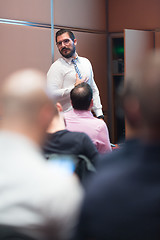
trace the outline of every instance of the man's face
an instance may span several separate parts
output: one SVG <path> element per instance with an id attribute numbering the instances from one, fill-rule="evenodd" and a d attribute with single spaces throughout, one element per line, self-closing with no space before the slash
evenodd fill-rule
<path id="1" fill-rule="evenodd" d="M 60 53 L 63 57 L 68 58 L 72 57 L 75 53 L 76 48 L 75 48 L 77 41 L 76 43 L 76 38 L 73 42 L 72 40 L 69 36 L 69 34 L 67 33 L 65 33 L 57 37 L 57 46 Z"/>

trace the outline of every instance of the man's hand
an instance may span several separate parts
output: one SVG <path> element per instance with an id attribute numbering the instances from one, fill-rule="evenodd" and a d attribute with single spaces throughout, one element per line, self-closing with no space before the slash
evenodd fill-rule
<path id="1" fill-rule="evenodd" d="M 104 121 L 104 115 L 101 115 L 96 118 L 100 119 Z"/>
<path id="2" fill-rule="evenodd" d="M 87 77 L 80 79 L 79 78 L 77 72 L 76 75 L 76 81 L 74 85 L 75 86 L 76 86 L 81 83 L 83 82 L 87 82 L 89 78 Z"/>

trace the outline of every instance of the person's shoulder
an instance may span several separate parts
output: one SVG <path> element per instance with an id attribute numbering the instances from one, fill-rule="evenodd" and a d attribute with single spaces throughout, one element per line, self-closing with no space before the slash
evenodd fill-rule
<path id="1" fill-rule="evenodd" d="M 40 179 L 39 180 L 38 178 L 39 182 L 37 180 L 37 189 L 39 185 L 40 186 L 44 186 L 44 194 L 42 194 L 41 198 L 43 201 L 45 205 L 44 207 L 46 208 L 50 208 L 52 212 L 56 206 L 57 207 L 61 208 L 61 206 L 55 205 L 54 204 L 54 200 L 56 200 L 60 203 L 64 195 L 68 200 L 67 199 L 68 204 L 68 207 L 73 204 L 77 206 L 77 208 L 79 204 L 82 200 L 83 196 L 83 190 L 79 182 L 77 177 L 72 173 L 72 171 L 68 165 L 63 162 L 63 160 L 58 158 L 57 160 L 51 161 L 47 161 L 42 173 L 44 177 Z M 47 201 L 51 201 L 52 205 L 47 207 L 46 202 Z M 57 189 L 57 185 L 58 183 L 58 187 Z"/>
<path id="2" fill-rule="evenodd" d="M 137 156 L 138 153 L 141 148 L 141 146 L 139 143 L 139 141 L 133 140 L 128 140 L 124 142 L 120 144 L 119 143 L 119 148 L 115 149 L 111 152 L 100 155 L 98 163 L 99 163 L 97 167 L 102 168 L 104 168 L 106 165 L 106 168 L 125 165 L 127 166 L 130 162 L 134 162 L 134 160 Z"/>
<path id="3" fill-rule="evenodd" d="M 102 128 L 103 126 L 103 128 L 107 126 L 105 122 L 102 120 L 98 118 L 93 116 L 94 117 L 90 120 L 96 123 L 97 127 L 98 127 Z"/>
<path id="4" fill-rule="evenodd" d="M 56 75 L 62 72 L 63 68 L 62 65 L 63 67 L 63 61 L 65 61 L 61 58 L 58 59 L 52 63 L 52 64 L 49 69 L 47 73 L 47 77 L 52 76 L 54 75 L 52 74 Z"/>
<path id="5" fill-rule="evenodd" d="M 66 166 L 62 164 L 61 159 L 55 156 L 55 157 L 54 161 L 47 161 L 44 159 L 43 159 L 44 161 L 39 164 L 37 169 L 37 173 L 35 177 L 34 175 L 35 180 L 35 184 L 39 185 L 43 184 L 43 186 L 47 186 L 50 183 L 57 182 L 61 183 L 64 187 L 64 188 L 68 186 L 69 187 L 75 184 L 77 184 L 76 181 L 77 181 L 73 176 L 72 172 L 70 169 L 66 168 Z M 41 176 L 43 175 L 44 177 L 42 178 Z M 52 188 L 54 188 L 53 185 Z"/>
<path id="6" fill-rule="evenodd" d="M 108 164 L 108 166 L 114 162 L 116 161 L 120 161 L 118 159 L 122 158 L 120 157 L 123 156 L 124 151 L 123 147 L 118 149 L 117 149 L 109 153 L 107 152 L 108 153 L 104 153 L 99 156 L 98 167 L 102 168 L 100 167 L 102 166 L 103 167 L 105 165 L 107 166 Z"/>
<path id="7" fill-rule="evenodd" d="M 76 138 L 80 140 L 81 139 L 87 139 L 88 140 L 89 139 L 90 140 L 89 136 L 85 133 L 83 132 L 72 131 L 66 130 L 68 134 L 69 134 L 74 138 Z"/>
<path id="8" fill-rule="evenodd" d="M 61 58 L 59 58 L 53 62 L 50 67 L 49 71 L 54 68 L 61 65 L 62 64 L 64 60 Z"/>
<path id="9" fill-rule="evenodd" d="M 85 57 L 79 56 L 78 55 L 79 61 L 82 61 L 86 63 L 91 65 L 91 63 L 89 59 Z"/>
<path id="10" fill-rule="evenodd" d="M 104 120 L 103 122 L 103 120 L 96 117 L 95 118 L 97 122 L 98 124 L 99 122 L 99 125 L 105 126 L 106 124 Z"/>
<path id="11" fill-rule="evenodd" d="M 73 109 L 72 108 L 71 110 L 64 112 L 64 118 L 73 117 L 74 113 Z"/>

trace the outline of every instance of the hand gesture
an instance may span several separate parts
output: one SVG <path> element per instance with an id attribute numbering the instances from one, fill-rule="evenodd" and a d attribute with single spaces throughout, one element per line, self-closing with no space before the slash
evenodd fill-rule
<path id="1" fill-rule="evenodd" d="M 77 72 L 76 74 L 76 81 L 74 85 L 75 86 L 76 86 L 81 83 L 84 82 L 86 82 L 90 79 L 87 77 L 81 79 L 79 78 Z"/>

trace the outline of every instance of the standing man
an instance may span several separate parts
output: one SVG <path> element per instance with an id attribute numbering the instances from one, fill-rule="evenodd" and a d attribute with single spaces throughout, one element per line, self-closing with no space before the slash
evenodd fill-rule
<path id="1" fill-rule="evenodd" d="M 93 91 L 93 110 L 95 114 L 98 118 L 104 118 L 102 111 L 102 107 L 99 95 L 98 89 L 94 80 L 92 66 L 89 60 L 86 58 L 78 56 L 76 49 L 77 41 L 74 35 L 70 30 L 60 29 L 56 34 L 56 43 L 59 51 L 63 58 L 60 58 L 52 64 L 48 72 L 47 77 L 47 82 L 48 90 L 51 95 L 56 102 L 60 102 L 64 110 L 64 111 L 68 111 L 72 109 L 70 98 L 70 92 L 73 88 L 75 86 L 84 81 L 88 83 L 91 87 Z"/>

